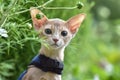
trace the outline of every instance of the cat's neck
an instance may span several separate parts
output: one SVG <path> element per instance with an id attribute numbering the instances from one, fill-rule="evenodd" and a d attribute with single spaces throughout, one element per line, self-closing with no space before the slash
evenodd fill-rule
<path id="1" fill-rule="evenodd" d="M 41 46 L 40 53 L 41 54 L 43 54 L 48 57 L 52 59 L 55 59 L 59 61 L 63 61 L 64 59 L 64 51 L 65 47 L 58 49 L 51 49 L 44 46 Z"/>

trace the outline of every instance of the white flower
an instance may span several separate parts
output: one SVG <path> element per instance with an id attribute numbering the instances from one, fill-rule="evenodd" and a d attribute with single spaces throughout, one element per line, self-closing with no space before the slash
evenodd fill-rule
<path id="1" fill-rule="evenodd" d="M 105 59 L 102 59 L 100 63 L 101 63 L 101 65 L 105 71 L 109 74 L 111 74 L 114 69 L 114 66 Z"/>
<path id="2" fill-rule="evenodd" d="M 100 80 L 99 76 L 97 74 L 95 75 L 94 76 L 93 80 Z"/>
<path id="3" fill-rule="evenodd" d="M 106 72 L 111 73 L 113 70 L 113 65 L 109 63 L 108 62 L 105 66 L 105 68 Z"/>
<path id="4" fill-rule="evenodd" d="M 4 29 L 0 28 L 0 36 L 5 37 L 5 38 L 8 37 L 7 31 Z"/>

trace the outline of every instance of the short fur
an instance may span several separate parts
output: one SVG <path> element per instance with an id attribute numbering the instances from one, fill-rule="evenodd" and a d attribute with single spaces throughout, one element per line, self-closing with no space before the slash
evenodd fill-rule
<path id="1" fill-rule="evenodd" d="M 49 19 L 39 10 L 35 8 L 31 8 L 30 11 L 34 27 L 36 30 L 36 31 L 40 32 L 40 37 L 45 37 L 45 38 L 44 42 L 48 44 L 49 48 L 46 47 L 42 44 L 40 51 L 40 54 L 43 54 L 48 57 L 52 59 L 55 59 L 59 61 L 63 61 L 64 59 L 64 50 L 67 45 L 68 45 L 71 40 L 75 35 L 77 33 L 78 29 L 83 21 L 85 17 L 85 14 L 79 14 L 71 18 L 67 21 L 66 21 L 59 19 Z M 49 72 L 45 72 L 39 69 L 32 65 L 33 66 L 29 66 L 29 67 L 26 74 L 25 75 L 22 80 L 61 80 L 61 75 L 59 75 L 55 73 Z M 45 29 L 50 29 L 52 33 L 50 34 L 46 34 Z M 37 19 L 36 16 L 36 14 L 39 14 L 43 16 L 41 19 Z M 67 35 L 65 36 L 61 35 L 62 30 L 67 32 Z M 57 41 L 53 40 L 56 39 Z"/>

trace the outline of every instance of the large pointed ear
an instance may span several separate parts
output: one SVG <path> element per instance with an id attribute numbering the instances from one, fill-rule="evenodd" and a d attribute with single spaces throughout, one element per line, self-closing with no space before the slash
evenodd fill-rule
<path id="1" fill-rule="evenodd" d="M 33 7 L 31 7 L 30 10 L 31 17 L 33 22 L 33 25 L 36 30 L 39 30 L 40 28 L 48 19 L 41 11 Z"/>
<path id="2" fill-rule="evenodd" d="M 67 21 L 67 24 L 72 34 L 76 33 L 81 24 L 85 18 L 86 14 L 82 13 L 83 14 L 79 14 L 75 16 L 74 16 Z"/>

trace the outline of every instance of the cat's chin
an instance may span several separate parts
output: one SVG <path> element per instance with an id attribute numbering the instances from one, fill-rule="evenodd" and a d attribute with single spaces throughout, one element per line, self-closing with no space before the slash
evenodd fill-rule
<path id="1" fill-rule="evenodd" d="M 58 49 L 62 46 L 60 46 L 56 44 L 52 44 L 51 47 L 53 49 Z"/>

